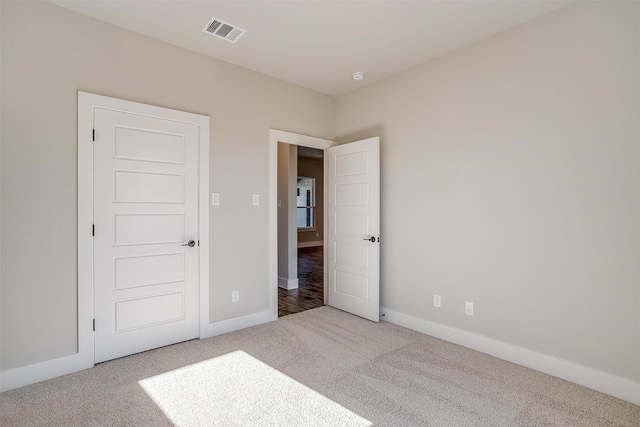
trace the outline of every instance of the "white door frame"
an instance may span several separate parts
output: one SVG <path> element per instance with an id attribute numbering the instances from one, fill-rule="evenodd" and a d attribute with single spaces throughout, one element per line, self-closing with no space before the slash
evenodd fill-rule
<path id="1" fill-rule="evenodd" d="M 200 242 L 199 253 L 199 302 L 200 336 L 202 337 L 203 325 L 209 323 L 209 149 L 209 117 L 175 110 L 127 101 L 78 91 L 78 353 L 79 365 L 75 371 L 94 366 L 94 340 L 93 321 L 94 317 L 93 266 L 93 238 L 92 234 L 93 220 L 93 136 L 94 110 L 100 108 L 174 120 L 195 125 L 199 127 L 198 160 L 198 237 Z"/>
<path id="2" fill-rule="evenodd" d="M 323 150 L 338 144 L 335 141 L 288 132 L 274 129 L 270 129 L 269 138 L 269 166 L 270 186 L 269 191 L 270 195 L 269 200 L 269 282 L 270 308 L 272 320 L 276 320 L 278 316 L 278 232 L 277 227 L 278 219 L 277 196 L 277 160 L 278 142 Z M 324 215 L 324 226 L 323 241 L 326 241 L 328 230 L 327 224 L 328 218 Z M 326 251 L 324 251 L 324 258 L 323 265 L 325 270 L 324 279 L 324 288 L 326 289 L 327 278 L 326 273 Z M 327 164 L 325 161 L 323 179 L 326 189 L 327 171 Z M 327 190 L 324 193 L 324 209 L 326 213 Z M 326 291 L 324 294 L 324 303 L 328 304 Z"/>

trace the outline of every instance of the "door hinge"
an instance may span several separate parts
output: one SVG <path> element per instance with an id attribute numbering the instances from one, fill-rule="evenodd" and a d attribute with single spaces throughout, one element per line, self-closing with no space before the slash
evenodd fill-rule
<path id="1" fill-rule="evenodd" d="M 96 321 L 97 320 L 93 319 L 93 331 L 97 330 L 96 329 Z"/>
<path id="2" fill-rule="evenodd" d="M 95 236 L 95 224 L 92 224 L 92 236 Z"/>
<path id="3" fill-rule="evenodd" d="M 93 129 L 92 132 L 92 141 L 96 142 L 95 141 L 95 129 Z"/>

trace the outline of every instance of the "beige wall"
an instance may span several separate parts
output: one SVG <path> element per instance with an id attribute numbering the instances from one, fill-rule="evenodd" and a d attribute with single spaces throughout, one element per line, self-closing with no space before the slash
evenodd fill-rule
<path id="1" fill-rule="evenodd" d="M 323 213 L 324 205 L 323 200 L 324 196 L 323 189 L 323 184 L 324 166 L 323 159 L 316 159 L 312 158 L 298 157 L 298 176 L 315 178 L 316 192 L 316 229 L 313 231 L 298 231 L 298 243 L 313 242 L 323 241 L 323 225 L 324 218 Z"/>
<path id="2" fill-rule="evenodd" d="M 211 321 L 267 310 L 269 298 L 268 255 L 268 129 L 274 128 L 332 139 L 334 126 L 334 100 L 330 97 L 109 25 L 47 3 L 2 1 L 1 6 L 1 109 L 1 186 L 1 326 L 2 344 L 0 369 L 7 370 L 77 352 L 77 245 L 77 100 L 78 90 L 211 116 L 210 190 L 221 194 L 221 205 L 210 210 L 210 259 Z M 240 289 L 241 301 L 231 305 L 231 290 Z M 262 195 L 260 207 L 252 207 L 251 193 Z"/>
<path id="3" fill-rule="evenodd" d="M 337 100 L 64 10 L 48 3 L 1 1 L 1 196 L 0 369 L 5 370 L 76 352 L 76 256 L 77 90 L 87 91 L 211 116 L 211 191 L 221 193 L 221 207 L 211 207 L 211 321 L 266 310 L 268 302 L 268 203 L 252 208 L 251 193 L 268 194 L 268 131 L 270 127 L 331 139 L 336 131 L 342 142 L 378 135 L 382 138 L 382 192 L 381 301 L 385 307 L 416 317 L 453 326 L 630 379 L 640 381 L 640 317 L 637 307 L 640 296 L 640 63 L 640 3 L 580 2 Z M 474 301 L 476 316 L 463 315 L 464 300 Z M 442 309 L 432 308 L 432 294 L 442 294 Z M 241 302 L 230 304 L 230 292 L 240 288 Z"/>
<path id="4" fill-rule="evenodd" d="M 640 100 L 640 3 L 580 2 L 338 99 L 336 106 L 336 132 L 340 142 L 381 135 L 382 216 L 381 303 L 385 307 L 408 315 L 459 328 L 636 381 L 640 380 Z M 463 313 L 464 300 L 476 303 L 473 318 Z M 433 293 L 442 295 L 442 309 L 432 307 Z"/>

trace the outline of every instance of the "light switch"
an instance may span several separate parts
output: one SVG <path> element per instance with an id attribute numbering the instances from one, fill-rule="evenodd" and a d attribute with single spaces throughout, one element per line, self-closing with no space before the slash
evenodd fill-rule
<path id="1" fill-rule="evenodd" d="M 212 193 L 212 205 L 216 206 L 220 205 L 220 193 Z"/>
<path id="2" fill-rule="evenodd" d="M 259 194 L 253 194 L 252 198 L 253 206 L 259 206 L 260 200 L 259 201 L 260 197 Z"/>

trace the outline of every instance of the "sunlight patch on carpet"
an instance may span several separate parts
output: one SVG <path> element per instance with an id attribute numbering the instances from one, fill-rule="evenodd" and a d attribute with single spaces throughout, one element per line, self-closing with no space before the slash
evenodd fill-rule
<path id="1" fill-rule="evenodd" d="M 242 351 L 235 352 L 139 381 L 139 384 L 176 426 L 286 426 L 290 425 L 309 426 L 339 426 L 370 427 L 372 423 L 257 359 Z"/>

